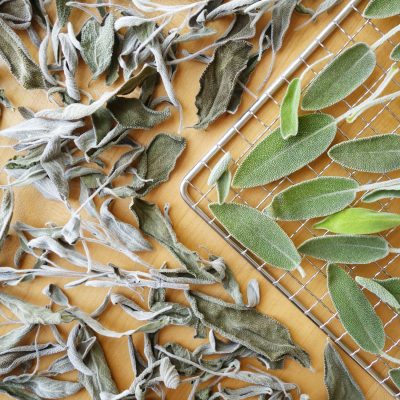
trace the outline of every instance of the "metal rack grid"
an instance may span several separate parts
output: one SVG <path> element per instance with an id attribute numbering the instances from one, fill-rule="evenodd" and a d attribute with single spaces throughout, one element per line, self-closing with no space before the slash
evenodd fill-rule
<path id="1" fill-rule="evenodd" d="M 259 98 L 223 136 L 217 143 L 196 165 L 185 177 L 181 185 L 181 194 L 188 205 L 270 282 L 276 287 L 392 395 L 400 399 L 400 392 L 395 386 L 388 375 L 388 369 L 395 367 L 382 358 L 363 352 L 349 336 L 341 325 L 326 288 L 325 264 L 305 256 L 302 265 L 308 275 L 303 280 L 296 272 L 288 272 L 269 267 L 249 250 L 236 241 L 211 214 L 207 207 L 209 203 L 216 201 L 216 190 L 207 186 L 207 180 L 210 170 L 223 154 L 230 151 L 236 167 L 253 147 L 279 125 L 279 106 L 291 76 L 297 75 L 315 61 L 329 54 L 338 54 L 350 45 L 358 41 L 373 43 L 391 28 L 390 23 L 381 24 L 362 18 L 362 11 L 366 1 L 351 0 L 288 68 Z M 249 205 L 262 210 L 277 192 L 295 183 L 323 175 L 338 175 L 351 177 L 361 184 L 373 181 L 398 177 L 399 174 L 385 174 L 380 176 L 352 171 L 336 165 L 325 155 L 299 171 L 271 184 L 258 188 L 242 190 L 231 190 L 227 200 Z M 353 125 L 340 123 L 335 143 L 352 138 L 369 136 L 378 133 L 396 132 L 400 127 L 400 108 L 393 103 L 388 103 L 365 113 Z M 370 79 L 350 97 L 326 111 L 336 117 L 368 96 L 381 82 L 391 65 L 388 55 L 395 43 L 389 40 L 377 49 L 377 67 Z M 400 355 L 399 315 L 371 294 L 366 293 L 383 321 L 387 338 L 385 350 L 393 356 Z M 399 254 L 394 254 L 372 265 L 344 267 L 352 276 L 359 275 L 370 277 L 385 278 L 396 275 Z M 311 228 L 315 220 L 284 222 L 280 224 L 297 246 L 307 238 L 322 234 Z M 393 247 L 400 247 L 400 236 L 393 229 L 383 235 Z M 376 210 L 396 211 L 396 202 L 382 201 L 374 205 Z M 323 66 L 312 67 L 307 75 L 308 82 Z M 400 82 L 394 80 L 388 90 L 399 90 Z M 359 197 L 354 204 L 360 203 Z"/>

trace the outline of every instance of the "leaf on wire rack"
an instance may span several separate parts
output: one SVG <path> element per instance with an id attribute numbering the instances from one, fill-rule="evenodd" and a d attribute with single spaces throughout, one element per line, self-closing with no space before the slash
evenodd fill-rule
<path id="1" fill-rule="evenodd" d="M 250 51 L 252 46 L 248 43 L 244 41 L 231 41 L 218 47 L 211 62 L 210 62 L 200 78 L 200 90 L 197 95 L 195 103 L 197 108 L 198 121 L 194 127 L 197 129 L 206 129 L 210 123 L 227 111 L 231 99 L 238 80 L 241 73 L 247 66 Z"/>
<path id="2" fill-rule="evenodd" d="M 363 286 L 368 290 L 374 294 L 381 300 L 393 308 L 398 312 L 400 311 L 400 278 L 390 278 L 383 280 L 365 278 L 358 275 L 355 279 L 357 283 Z"/>
<path id="3" fill-rule="evenodd" d="M 338 313 L 340 320 L 348 333 L 362 349 L 373 354 L 378 354 L 382 353 L 385 342 L 385 334 L 382 322 L 377 315 L 374 309 L 356 283 L 345 271 L 335 264 L 331 264 L 327 266 L 328 274 L 328 289 L 333 303 Z"/>
<path id="4" fill-rule="evenodd" d="M 357 182 L 351 178 L 337 177 L 318 177 L 291 186 L 274 196 L 272 202 L 263 212 L 273 218 L 284 220 L 300 220 L 330 215 L 343 209 L 350 204 L 356 198 L 356 191 L 359 186 Z"/>
<path id="5" fill-rule="evenodd" d="M 396 369 L 392 369 L 389 371 L 389 375 L 392 380 L 397 387 L 398 388 L 400 389 L 400 368 Z"/>
<path id="6" fill-rule="evenodd" d="M 376 57 L 374 52 L 366 43 L 357 43 L 341 53 L 325 68 L 313 79 L 303 95 L 302 106 L 303 110 L 319 110 L 333 105 L 344 99 L 356 89 L 370 76 L 374 69 L 376 64 Z"/>
<path id="7" fill-rule="evenodd" d="M 310 359 L 306 352 L 293 342 L 288 329 L 274 319 L 258 312 L 255 309 L 240 305 L 227 303 L 219 299 L 196 292 L 186 292 L 186 296 L 194 313 L 201 321 L 204 325 L 225 337 L 248 348 L 272 361 L 282 360 L 288 357 L 293 358 L 306 367 L 310 367 Z"/>
<path id="8" fill-rule="evenodd" d="M 396 189 L 397 188 L 388 188 L 384 189 L 378 189 L 367 192 L 362 196 L 361 200 L 365 203 L 370 203 L 375 202 L 379 200 L 389 198 L 389 199 L 398 198 L 400 197 L 400 188 Z"/>
<path id="9" fill-rule="evenodd" d="M 394 61 L 400 61 L 400 44 L 398 44 L 393 50 L 391 53 L 390 58 Z"/>
<path id="10" fill-rule="evenodd" d="M 374 19 L 380 19 L 389 17 L 394 16 L 400 14 L 400 3 L 395 0 L 370 0 L 364 11 L 364 17 Z"/>
<path id="11" fill-rule="evenodd" d="M 300 102 L 301 94 L 301 82 L 299 78 L 294 78 L 289 84 L 285 95 L 282 102 L 280 109 L 280 129 L 283 139 L 286 139 L 292 136 L 296 136 L 298 132 L 298 111 Z"/>
<path id="12" fill-rule="evenodd" d="M 383 238 L 379 236 L 347 235 L 328 235 L 309 239 L 304 242 L 298 247 L 298 251 L 303 254 L 327 261 L 331 263 L 356 264 L 367 264 L 385 258 L 389 253 L 389 247 L 387 241 Z"/>
<path id="13" fill-rule="evenodd" d="M 315 224 L 313 228 L 320 229 L 325 229 L 333 233 L 348 234 L 369 234 L 376 233 L 396 227 L 400 225 L 400 215 L 398 214 L 371 210 L 369 209 L 359 207 L 357 208 L 349 208 L 327 217 L 323 220 Z"/>
<path id="14" fill-rule="evenodd" d="M 89 19 L 82 28 L 81 33 L 81 55 L 85 62 L 89 67 L 93 74 L 92 80 L 96 80 L 101 74 L 107 70 L 111 62 L 114 43 L 114 24 L 115 20 L 113 15 L 109 14 L 104 20 L 102 24 L 99 24 L 95 18 Z"/>
<path id="15" fill-rule="evenodd" d="M 299 118 L 299 129 L 297 135 L 286 140 L 283 139 L 279 128 L 272 132 L 255 147 L 246 157 L 236 171 L 232 183 L 233 187 L 242 188 L 248 188 L 263 185 L 274 181 L 290 174 L 300 169 L 321 155 L 328 147 L 335 137 L 336 131 L 336 123 L 331 115 L 323 114 L 306 115 Z"/>
<path id="16" fill-rule="evenodd" d="M 273 266 L 288 270 L 298 269 L 301 259 L 293 243 L 290 239 L 277 223 L 257 210 L 247 206 L 231 203 L 223 204 L 210 204 L 210 209 L 213 214 L 234 238 L 248 248 L 264 261 Z"/>
<path id="17" fill-rule="evenodd" d="M 228 152 L 221 157 L 215 165 L 210 172 L 210 174 L 207 182 L 210 186 L 216 183 L 218 180 L 228 168 L 229 165 L 232 159 L 231 154 Z"/>
<path id="18" fill-rule="evenodd" d="M 19 37 L 6 23 L 3 19 L 0 18 L 0 57 L 8 67 L 10 71 L 22 86 L 27 89 L 46 89 L 46 83 L 39 66 L 35 63 Z"/>
<path id="19" fill-rule="evenodd" d="M 224 203 L 226 199 L 228 196 L 230 189 L 232 176 L 231 172 L 228 170 L 226 170 L 217 181 L 216 185 L 218 198 L 218 203 L 220 204 Z"/>
<path id="20" fill-rule="evenodd" d="M 384 173 L 400 169 L 400 135 L 396 134 L 385 134 L 370 137 L 345 141 L 334 146 L 329 150 L 328 154 L 330 158 L 342 166 L 359 171 L 374 173 Z"/>
<path id="21" fill-rule="evenodd" d="M 329 340 L 324 351 L 324 381 L 328 394 L 328 400 L 364 400 L 365 398 L 356 382 L 354 380 L 339 354 L 332 343 Z"/>

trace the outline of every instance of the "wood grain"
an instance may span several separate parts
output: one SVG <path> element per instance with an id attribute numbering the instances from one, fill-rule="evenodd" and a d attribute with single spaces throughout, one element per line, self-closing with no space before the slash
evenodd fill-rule
<path id="1" fill-rule="evenodd" d="M 323 351 L 327 336 L 271 285 L 267 283 L 232 249 L 194 213 L 185 204 L 179 195 L 179 184 L 187 172 L 248 107 L 253 100 L 248 95 L 236 115 L 223 117 L 203 132 L 188 128 L 182 133 L 188 142 L 187 148 L 169 182 L 162 185 L 147 198 L 160 206 L 168 202 L 171 206 L 171 218 L 179 238 L 188 247 L 206 254 L 205 247 L 214 254 L 222 256 L 231 267 L 244 290 L 250 278 L 257 279 L 261 285 L 261 303 L 257 309 L 277 319 L 288 326 L 294 338 L 310 353 L 314 371 L 307 370 L 292 361 L 287 362 L 285 370 L 275 373 L 281 378 L 298 384 L 302 392 L 309 394 L 311 399 L 326 399 L 323 381 Z M 60 203 L 45 200 L 34 188 L 15 189 L 16 199 L 14 222 L 18 220 L 39 227 L 50 221 L 61 224 L 67 222 L 68 214 Z M 174 83 L 184 111 L 184 126 L 192 126 L 196 121 L 195 96 L 199 89 L 198 80 L 205 66 L 195 62 L 189 62 L 179 67 Z M 119 390 L 127 389 L 133 378 L 127 352 L 126 340 L 100 338 Z M 275 77 L 281 72 L 332 17 L 332 14 L 320 18 L 318 24 L 310 24 L 306 29 L 291 32 L 286 39 L 283 50 L 279 53 L 274 72 Z M 0 65 L 0 84 L 14 104 L 29 107 L 35 111 L 54 106 L 49 103 L 44 93 L 37 91 L 27 92 L 20 87 L 7 71 L 5 65 Z M 368 399 L 387 399 L 391 398 L 383 388 L 349 358 L 345 355 L 345 361 Z M 40 293 L 50 280 L 41 278 L 34 281 L 3 290 L 37 304 L 47 305 L 47 299 Z M 93 288 L 79 287 L 68 291 L 71 302 L 88 311 L 95 309 L 107 291 Z M 116 307 L 110 307 L 101 319 L 104 324 L 118 331 L 130 329 L 137 324 Z M 175 340 L 192 349 L 201 342 L 192 338 L 193 333 L 190 329 L 170 327 L 161 332 L 161 341 Z M 176 115 L 157 129 L 144 132 L 133 132 L 132 137 L 146 144 L 157 132 L 176 132 L 178 120 Z M 133 263 L 117 253 L 103 249 L 93 248 L 96 260 L 109 261 L 127 268 L 137 268 Z M 162 249 L 154 243 L 155 251 L 143 256 L 147 261 L 158 267 L 167 259 L 173 265 L 177 263 Z M 17 243 L 13 234 L 0 257 L 0 265 L 12 265 L 12 259 Z M 118 200 L 112 210 L 122 219 L 134 223 L 134 219 L 128 209 L 129 200 Z M 255 89 L 261 81 L 269 64 L 269 55 L 259 64 L 250 86 Z M 18 112 L 4 111 L 0 127 L 4 128 L 14 124 L 22 119 Z M 181 400 L 186 399 L 190 390 L 189 386 L 184 386 L 179 391 L 169 392 L 168 399 Z M 86 89 L 90 74 L 85 66 L 81 64 L 79 75 L 79 86 Z M 96 99 L 106 89 L 99 83 L 95 83 L 88 89 Z M 1 166 L 14 154 L 12 150 L 0 149 Z M 105 161 L 109 164 L 118 157 L 118 150 L 106 152 Z M 218 288 L 207 288 L 203 291 L 226 297 Z M 170 300 L 182 301 L 182 293 L 170 293 Z M 82 17 L 80 12 L 73 11 L 72 19 L 79 24 Z M 82 391 L 73 399 L 87 399 L 87 395 Z M 74 206 L 77 206 L 77 192 L 75 186 L 73 190 Z M 49 331 L 45 328 L 42 336 L 43 340 L 50 337 Z M 221 30 L 229 21 L 214 24 Z M 296 16 L 295 24 L 304 21 L 304 17 Z M 59 279 L 51 281 L 63 285 L 66 280 Z M 135 339 L 140 346 L 142 338 L 139 334 Z M 68 326 L 62 328 L 62 333 L 66 334 Z M 2 139 L 0 144 L 10 143 Z M 5 182 L 3 173 L 0 181 Z M 45 361 L 40 367 L 46 367 Z"/>

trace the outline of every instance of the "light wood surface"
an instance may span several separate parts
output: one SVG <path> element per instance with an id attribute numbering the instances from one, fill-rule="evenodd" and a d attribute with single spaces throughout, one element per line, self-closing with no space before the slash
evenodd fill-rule
<path id="1" fill-rule="evenodd" d="M 171 218 L 179 239 L 188 247 L 206 254 L 203 246 L 213 253 L 222 256 L 231 267 L 244 290 L 250 278 L 257 279 L 261 285 L 261 302 L 258 309 L 287 325 L 296 341 L 310 353 L 314 371 L 307 370 L 292 361 L 287 362 L 285 370 L 275 372 L 282 379 L 297 383 L 303 393 L 309 394 L 312 400 L 326 399 L 326 394 L 323 382 L 323 351 L 327 337 L 305 316 L 271 285 L 267 283 L 232 249 L 193 212 L 186 205 L 179 195 L 179 185 L 184 175 L 195 164 L 252 102 L 248 95 L 236 115 L 223 117 L 204 132 L 186 128 L 183 133 L 188 142 L 187 149 L 179 161 L 170 181 L 162 185 L 146 198 L 161 206 L 167 202 L 171 205 Z M 45 200 L 34 188 L 15 189 L 16 199 L 14 221 L 21 221 L 39 227 L 50 221 L 61 224 L 67 222 L 68 214 L 62 204 Z M 174 83 L 183 106 L 185 127 L 196 123 L 195 96 L 199 88 L 198 80 L 205 66 L 192 61 L 179 67 Z M 125 339 L 112 339 L 100 337 L 114 377 L 120 390 L 127 388 L 133 379 Z M 308 28 L 289 34 L 277 59 L 274 76 L 282 71 L 317 33 L 333 14 L 321 18 L 317 24 L 310 24 Z M 4 65 L 0 65 L 0 84 L 14 104 L 26 106 L 36 111 L 50 106 L 44 93 L 36 91 L 28 92 L 19 87 Z M 384 400 L 391 398 L 371 377 L 345 355 L 344 360 L 368 399 Z M 0 289 L 37 304 L 47 305 L 47 298 L 40 292 L 51 280 L 41 278 L 15 287 Z M 88 311 L 95 309 L 107 291 L 103 289 L 88 288 L 82 286 L 68 291 L 71 302 Z M 116 307 L 109 307 L 101 319 L 102 323 L 117 331 L 129 330 L 138 324 Z M 192 338 L 193 333 L 190 329 L 170 327 L 161 332 L 161 342 L 173 340 L 192 348 L 201 342 Z M 136 268 L 133 263 L 120 255 L 105 249 L 92 248 L 94 257 L 102 262 L 111 261 L 115 264 L 129 268 Z M 132 137 L 145 144 L 158 132 L 176 132 L 177 120 L 176 116 L 155 130 L 144 132 L 133 132 Z M 172 266 L 177 264 L 165 251 L 153 242 L 155 250 L 143 257 L 154 265 L 159 266 L 167 259 Z M 18 243 L 13 234 L 0 257 L 0 265 L 12 265 L 12 257 Z M 128 208 L 130 200 L 118 200 L 112 210 L 122 219 L 135 223 Z M 18 112 L 4 111 L 0 127 L 4 128 L 14 124 L 22 119 Z M 251 87 L 257 87 L 270 62 L 268 55 L 260 64 L 251 82 Z M 187 384 L 178 391 L 170 391 L 167 399 L 182 400 L 187 398 L 190 389 Z M 80 87 L 85 88 L 90 76 L 85 66 L 81 65 L 79 77 Z M 0 149 L 1 166 L 14 154 L 12 150 Z M 104 89 L 101 84 L 95 83 L 88 90 L 97 98 Z M 120 152 L 113 150 L 106 153 L 105 161 L 110 165 Z M 226 297 L 219 288 L 202 288 L 206 292 Z M 178 301 L 184 300 L 182 294 L 172 292 L 169 298 Z M 50 338 L 50 332 L 45 327 L 41 340 Z M 87 395 L 82 391 L 73 399 L 87 399 Z M 77 205 L 77 187 L 73 186 L 74 205 Z M 79 19 L 81 13 L 73 11 L 72 18 Z M 61 285 L 67 282 L 59 279 L 51 281 Z M 134 338 L 139 345 L 142 341 L 141 334 Z M 63 335 L 67 333 L 69 325 L 62 328 Z M 296 16 L 296 22 L 303 21 L 302 17 Z M 0 144 L 10 143 L 2 139 Z M 4 173 L 0 181 L 5 182 Z M 219 23 L 217 27 L 221 29 L 223 24 Z M 40 367 L 46 367 L 46 361 Z"/>

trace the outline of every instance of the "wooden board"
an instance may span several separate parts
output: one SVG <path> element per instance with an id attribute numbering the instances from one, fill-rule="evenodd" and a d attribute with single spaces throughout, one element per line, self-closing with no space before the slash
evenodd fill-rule
<path id="1" fill-rule="evenodd" d="M 185 245 L 206 255 L 208 249 L 211 253 L 222 256 L 231 267 L 244 290 L 249 280 L 253 278 L 260 282 L 262 298 L 258 309 L 274 317 L 288 326 L 295 340 L 310 353 L 314 371 L 307 370 L 292 361 L 287 362 L 285 370 L 276 372 L 281 379 L 297 383 L 303 392 L 309 394 L 311 399 L 326 399 L 323 381 L 323 350 L 327 337 L 282 295 L 272 285 L 268 284 L 230 247 L 185 205 L 179 194 L 179 185 L 184 175 L 251 104 L 251 99 L 247 97 L 236 115 L 223 117 L 204 132 L 186 128 L 183 133 L 188 142 L 187 148 L 169 182 L 159 187 L 147 199 L 155 202 L 160 206 L 167 202 L 171 205 L 170 215 L 178 236 Z M 50 221 L 60 224 L 67 222 L 68 214 L 62 204 L 45 200 L 34 188 L 17 188 L 14 221 L 21 221 L 39 227 Z M 183 105 L 184 126 L 192 126 L 196 121 L 195 96 L 199 89 L 198 80 L 205 66 L 195 62 L 188 62 L 179 67 L 175 80 L 178 97 Z M 125 339 L 100 338 L 119 390 L 127 389 L 133 379 Z M 51 107 L 44 93 L 37 91 L 28 92 L 19 87 L 2 63 L 0 69 L 0 84 L 14 104 L 28 107 L 35 111 Z M 332 16 L 328 15 L 320 18 L 319 23 L 289 34 L 277 60 L 274 72 L 275 77 L 289 65 L 299 46 L 311 40 Z M 107 290 L 83 287 L 67 290 L 71 302 L 86 311 L 92 311 L 100 304 Z M 387 399 L 391 398 L 384 389 L 350 359 L 344 359 L 368 399 Z M 38 279 L 33 282 L 24 283 L 12 288 L 0 289 L 37 304 L 47 305 L 47 299 L 40 291 L 49 283 L 49 279 Z M 116 307 L 110 307 L 100 321 L 118 332 L 131 329 L 138 325 Z M 190 329 L 170 327 L 161 332 L 161 342 L 172 340 L 193 348 L 201 342 L 192 338 L 193 333 Z M 144 144 L 158 132 L 176 132 L 178 119 L 175 114 L 172 119 L 151 131 L 132 133 L 132 137 Z M 96 248 L 95 258 L 103 262 L 110 261 L 126 268 L 137 268 L 134 264 L 119 254 L 103 249 Z M 166 259 L 176 265 L 175 261 L 162 249 L 153 242 L 155 251 L 144 256 L 145 260 L 159 267 Z M 17 243 L 14 234 L 7 242 L 0 259 L 0 265 L 12 265 L 12 259 Z M 135 223 L 129 209 L 129 200 L 117 200 L 112 210 L 122 219 Z M 270 62 L 267 55 L 259 65 L 250 85 L 256 88 L 261 81 Z M 5 111 L 0 124 L 1 129 L 10 126 L 23 119 L 18 112 Z M 182 400 L 187 398 L 190 388 L 188 384 L 179 390 L 169 392 L 168 399 Z M 79 84 L 81 88 L 86 88 L 90 75 L 85 65 L 80 65 Z M 105 89 L 99 82 L 86 89 L 97 99 Z M 0 149 L 1 166 L 15 153 L 11 150 Z M 109 164 L 118 157 L 117 151 L 106 152 L 105 161 Z M 205 292 L 227 297 L 217 288 L 203 288 Z M 182 301 L 183 296 L 179 293 L 170 293 L 170 300 Z M 77 206 L 77 187 L 73 186 L 73 206 Z M 44 328 L 41 336 L 43 340 L 50 337 L 49 329 Z M 87 399 L 87 395 L 82 391 L 73 399 Z M 83 16 L 74 10 L 72 17 L 76 21 Z M 229 22 L 216 23 L 217 29 L 222 29 Z M 63 285 L 67 281 L 59 279 L 50 281 Z M 140 344 L 142 340 L 141 334 L 134 339 Z M 10 142 L 0 138 L 0 146 Z M 63 335 L 67 333 L 69 325 L 62 328 Z M 5 184 L 5 178 L 3 173 L 0 181 Z M 296 17 L 298 23 L 303 17 Z"/>

